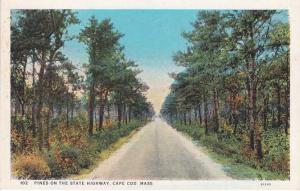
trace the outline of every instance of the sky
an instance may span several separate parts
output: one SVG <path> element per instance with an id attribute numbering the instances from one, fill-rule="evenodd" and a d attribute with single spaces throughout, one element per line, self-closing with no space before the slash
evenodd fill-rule
<path id="1" fill-rule="evenodd" d="M 72 26 L 68 29 L 70 34 L 77 34 L 88 24 L 90 16 L 94 16 L 100 21 L 106 18 L 110 18 L 116 29 L 124 35 L 120 42 L 125 48 L 125 54 L 128 59 L 134 60 L 143 71 L 139 76 L 142 80 L 147 83 L 150 88 L 147 94 L 147 98 L 154 106 L 156 113 L 158 113 L 163 102 L 169 91 L 169 87 L 172 81 L 168 74 L 172 72 L 179 72 L 184 68 L 176 66 L 173 62 L 172 57 L 177 51 L 185 49 L 187 45 L 185 40 L 182 38 L 181 33 L 192 29 L 191 23 L 196 19 L 197 14 L 197 10 L 77 10 L 77 16 L 81 24 Z M 75 40 L 73 40 L 66 43 L 63 51 L 74 64 L 78 66 L 88 62 L 88 56 L 85 45 Z"/>
<path id="2" fill-rule="evenodd" d="M 117 30 L 124 35 L 120 42 L 125 48 L 125 54 L 127 58 L 134 61 L 143 71 L 139 76 L 142 80 L 147 83 L 150 88 L 146 96 L 150 102 L 154 105 L 154 110 L 158 113 L 165 98 L 169 92 L 169 87 L 173 80 L 169 77 L 168 73 L 182 71 L 184 68 L 176 66 L 173 62 L 172 57 L 177 51 L 186 49 L 187 43 L 180 34 L 185 31 L 191 31 L 192 27 L 191 23 L 196 19 L 198 10 L 163 10 L 158 10 L 77 10 L 77 16 L 80 21 L 79 25 L 71 26 L 68 30 L 70 34 L 78 35 L 83 28 L 88 25 L 90 16 L 94 16 L 100 21 L 109 17 Z M 63 51 L 74 64 L 78 66 L 88 62 L 88 56 L 85 45 L 75 40 L 66 42 Z M 288 13 L 285 11 L 274 18 L 285 22 L 288 20 Z"/>

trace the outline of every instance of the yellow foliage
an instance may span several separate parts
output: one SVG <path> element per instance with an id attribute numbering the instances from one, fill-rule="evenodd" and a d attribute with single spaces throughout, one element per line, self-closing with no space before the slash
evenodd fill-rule
<path id="1" fill-rule="evenodd" d="M 283 155 L 273 159 L 270 167 L 270 171 L 271 170 L 273 171 L 280 170 L 283 172 L 289 172 L 290 161 L 289 158 L 290 158 L 288 154 L 284 154 L 286 155 Z"/>
<path id="2" fill-rule="evenodd" d="M 35 154 L 30 154 L 28 155 L 23 155 L 19 156 L 13 164 L 13 173 L 17 178 L 24 179 L 45 179 L 51 175 L 50 170 L 47 164 L 43 158 Z"/>
<path id="3" fill-rule="evenodd" d="M 113 121 L 110 119 L 105 119 L 104 122 L 104 127 L 107 128 L 112 128 L 113 126 Z"/>
<path id="4" fill-rule="evenodd" d="M 242 155 L 247 157 L 247 158 L 251 159 L 255 161 L 256 159 L 256 154 L 254 149 L 253 151 L 250 147 L 246 146 L 244 147 L 242 147 L 241 152 Z"/>
<path id="5" fill-rule="evenodd" d="M 29 136 L 25 134 L 25 138 L 24 135 L 24 134 L 19 132 L 14 128 L 12 128 L 11 133 L 11 144 L 13 149 L 15 149 L 15 152 L 19 152 L 17 151 L 24 152 L 33 152 L 34 150 L 34 141 L 32 136 Z"/>
<path id="6" fill-rule="evenodd" d="M 62 144 L 67 144 L 75 146 L 76 148 L 83 149 L 88 145 L 88 143 L 84 135 L 84 133 L 79 130 L 72 128 L 66 129 L 68 128 L 61 128 L 58 133 L 60 138 L 61 139 L 58 139 L 58 135 L 52 134 L 49 139 L 50 144 L 51 146 L 55 144 L 56 143 Z"/>
<path id="7" fill-rule="evenodd" d="M 229 133 L 233 133 L 234 129 L 231 127 L 232 126 L 228 124 L 227 121 L 223 120 L 225 121 L 223 121 L 221 126 L 224 131 L 225 132 Z"/>

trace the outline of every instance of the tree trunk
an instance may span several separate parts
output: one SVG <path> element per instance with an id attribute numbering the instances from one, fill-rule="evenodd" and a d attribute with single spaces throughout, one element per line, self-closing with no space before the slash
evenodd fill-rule
<path id="1" fill-rule="evenodd" d="M 32 135 L 35 139 L 36 135 L 36 111 L 35 113 L 36 100 L 35 83 L 35 59 L 33 59 L 32 62 L 32 90 L 33 94 L 32 99 L 32 108 L 31 119 L 32 121 L 31 120 Z"/>
<path id="2" fill-rule="evenodd" d="M 104 90 L 104 91 L 105 92 L 101 93 L 100 98 L 99 113 L 99 121 L 98 128 L 99 130 L 103 128 L 104 117 L 105 107 L 105 106 L 107 102 L 108 90 Z"/>
<path id="3" fill-rule="evenodd" d="M 110 113 L 110 104 L 107 104 L 107 114 L 109 120 L 111 118 Z"/>
<path id="4" fill-rule="evenodd" d="M 20 96 L 21 115 L 20 118 L 20 125 L 22 133 L 22 147 L 25 147 L 26 139 L 26 138 L 25 119 L 25 94 L 26 76 L 26 71 L 27 61 L 24 61 L 22 75 L 22 84 Z"/>
<path id="5" fill-rule="evenodd" d="M 45 149 L 46 147 L 49 151 L 50 149 L 50 145 L 49 140 L 51 125 L 51 121 L 50 119 L 52 114 L 51 113 L 52 108 L 51 110 L 52 106 L 53 108 L 52 104 L 50 104 L 48 110 L 46 114 L 46 122 L 47 128 L 45 134 Z"/>
<path id="6" fill-rule="evenodd" d="M 281 88 L 279 84 L 277 84 L 277 89 L 276 87 L 277 95 L 277 126 L 280 127 L 281 125 Z"/>
<path id="7" fill-rule="evenodd" d="M 219 128 L 219 104 L 218 93 L 216 88 L 215 87 L 213 92 L 214 102 L 214 113 L 215 117 L 214 115 L 215 120 L 213 121 L 215 121 L 214 130 L 216 132 L 218 132 Z"/>
<path id="8" fill-rule="evenodd" d="M 272 128 L 275 127 L 275 114 L 274 107 L 272 107 Z"/>
<path id="9" fill-rule="evenodd" d="M 119 103 L 117 106 L 118 121 L 118 127 L 120 128 L 121 127 L 122 113 L 122 105 Z"/>
<path id="10" fill-rule="evenodd" d="M 72 95 L 71 100 L 71 121 L 73 121 L 74 115 L 74 106 L 75 108 L 74 99 Z"/>
<path id="11" fill-rule="evenodd" d="M 255 148 L 254 137 L 254 126 L 253 126 L 255 121 L 253 115 L 253 100 L 252 95 L 253 91 L 250 83 L 250 79 L 248 78 L 246 83 L 248 95 L 248 108 L 247 112 L 248 116 L 249 130 L 249 145 L 252 150 L 256 149 Z"/>
<path id="12" fill-rule="evenodd" d="M 266 130 L 268 126 L 268 117 L 267 119 L 268 115 L 267 116 L 268 112 L 268 109 L 269 95 L 266 95 L 264 99 L 264 103 L 263 116 L 263 128 Z"/>
<path id="13" fill-rule="evenodd" d="M 203 95 L 204 109 L 204 121 L 205 131 L 205 135 L 208 135 L 208 111 L 207 98 L 206 94 Z"/>
<path id="14" fill-rule="evenodd" d="M 197 108 L 195 106 L 194 111 L 194 120 L 197 125 L 197 118 L 198 120 L 197 112 Z"/>
<path id="15" fill-rule="evenodd" d="M 105 105 L 104 107 L 103 103 L 100 103 L 98 117 L 99 117 L 98 130 L 101 130 L 103 128 L 104 116 L 104 109 Z"/>
<path id="16" fill-rule="evenodd" d="M 124 102 L 123 109 L 123 123 L 127 124 L 128 123 L 127 118 L 126 104 Z"/>
<path id="17" fill-rule="evenodd" d="M 131 121 L 131 114 L 132 116 L 131 111 L 131 106 L 129 106 L 128 109 L 128 118 L 129 124 Z"/>
<path id="18" fill-rule="evenodd" d="M 39 74 L 39 79 L 37 88 L 39 96 L 38 94 L 37 116 L 36 114 L 38 129 L 38 147 L 40 151 L 42 150 L 43 146 L 43 128 L 42 117 L 41 113 L 43 108 L 43 100 L 44 92 L 43 90 L 44 72 L 46 64 L 47 63 L 41 63 L 41 66 Z M 42 60 L 44 60 L 43 57 Z"/>
<path id="19" fill-rule="evenodd" d="M 290 63 L 289 62 L 289 50 L 287 53 L 286 62 L 287 66 L 286 66 L 288 70 L 288 74 L 285 79 L 287 83 L 287 85 L 285 89 L 285 110 L 286 114 L 285 121 L 285 132 L 287 136 L 288 134 L 289 123 L 290 117 L 290 101 L 289 97 L 290 93 L 290 84 L 289 75 L 290 77 L 289 67 Z"/>
<path id="20" fill-rule="evenodd" d="M 67 101 L 66 114 L 66 128 L 69 128 L 69 106 L 68 99 L 67 97 Z"/>
<path id="21" fill-rule="evenodd" d="M 257 157 L 259 160 L 263 158 L 261 140 L 261 126 L 256 123 L 257 118 L 256 111 L 256 96 L 257 90 L 255 72 L 255 66 L 256 68 L 255 59 L 254 60 L 255 56 L 254 54 L 251 54 L 251 58 L 249 74 L 250 74 L 249 79 L 249 112 L 250 130 L 250 144 L 254 144 L 252 142 L 254 138 L 254 135 L 253 135 L 255 132 L 256 143 L 256 147 Z"/>
<path id="22" fill-rule="evenodd" d="M 285 111 L 286 109 L 285 113 L 286 111 L 285 124 L 285 131 L 286 135 L 288 135 L 289 121 L 289 114 L 290 110 L 289 107 L 290 109 L 289 94 L 289 82 L 285 91 L 285 101 L 286 107 Z"/>
<path id="23" fill-rule="evenodd" d="M 23 148 L 27 145 L 25 145 L 26 141 L 26 137 L 25 122 L 25 103 L 21 103 L 21 114 L 20 119 L 21 117 L 20 124 L 22 135 L 22 146 Z"/>
<path id="24" fill-rule="evenodd" d="M 233 122 L 234 126 L 234 134 L 236 134 L 237 130 L 237 126 L 238 122 L 237 113 L 235 112 L 233 112 L 232 117 Z"/>
<path id="25" fill-rule="evenodd" d="M 183 118 L 184 122 L 184 125 L 188 124 L 187 123 L 186 112 L 184 110 L 183 116 L 184 120 Z"/>
<path id="26" fill-rule="evenodd" d="M 96 113 L 97 107 L 94 108 L 95 112 L 94 110 L 93 114 L 95 125 L 96 128 L 97 126 L 97 111 Z M 99 125 L 99 124 L 98 123 L 98 125 Z"/>
<path id="27" fill-rule="evenodd" d="M 93 117 L 94 113 L 94 103 L 95 99 L 94 90 L 95 83 L 94 85 L 94 80 L 92 80 L 92 83 L 90 88 L 89 99 L 88 107 L 89 121 L 88 131 L 89 135 L 92 135 L 93 133 L 93 123 L 94 115 Z"/>
<path id="28" fill-rule="evenodd" d="M 199 104 L 198 107 L 198 114 L 200 125 L 202 125 L 202 115 L 201 108 L 201 104 Z"/>
<path id="29" fill-rule="evenodd" d="M 189 125 L 191 125 L 192 121 L 191 117 L 192 119 L 192 116 L 191 109 L 188 114 L 189 116 Z"/>

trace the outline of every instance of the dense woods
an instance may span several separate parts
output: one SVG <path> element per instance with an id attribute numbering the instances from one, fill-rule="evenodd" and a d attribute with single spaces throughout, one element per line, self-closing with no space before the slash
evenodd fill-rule
<path id="1" fill-rule="evenodd" d="M 183 72 L 170 74 L 174 81 L 170 88 L 171 90 L 165 100 L 160 114 L 172 125 L 176 128 L 187 133 L 214 151 L 226 157 L 232 158 L 238 163 L 243 163 L 258 169 L 274 172 L 285 178 L 289 176 L 289 96 L 290 92 L 289 69 L 289 27 L 286 12 L 269 10 L 253 11 L 200 11 L 192 25 L 193 29 L 182 34 L 183 38 L 187 40 L 188 46 L 186 50 L 177 52 L 174 56 L 174 61 L 177 65 L 185 67 Z"/>
<path id="2" fill-rule="evenodd" d="M 100 21 L 93 17 L 78 35 L 69 35 L 68 30 L 69 26 L 80 24 L 75 12 L 68 10 L 21 10 L 23 11 L 12 11 L 11 29 L 11 145 L 13 168 L 14 175 L 20 178 L 27 178 L 40 179 L 52 177 L 64 177 L 70 174 L 77 174 L 81 168 L 86 168 L 91 164 L 98 153 L 107 148 L 121 137 L 128 135 L 131 131 L 146 123 L 154 113 L 151 103 L 146 100 L 145 93 L 148 89 L 147 85 L 136 76 L 141 72 L 133 61 L 126 58 L 124 54 L 124 48 L 120 43 L 123 34 L 116 30 L 112 22 L 108 19 Z M 84 44 L 89 57 L 89 62 L 82 66 L 75 66 L 62 51 L 65 43 L 71 40 L 80 42 Z"/>

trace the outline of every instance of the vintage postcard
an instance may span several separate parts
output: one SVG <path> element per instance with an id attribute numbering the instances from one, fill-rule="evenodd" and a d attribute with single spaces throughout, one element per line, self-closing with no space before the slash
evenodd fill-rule
<path id="1" fill-rule="evenodd" d="M 299 140 L 298 115 L 300 115 L 298 62 L 299 48 L 299 3 L 295 1 L 216 1 L 204 2 L 176 0 L 171 2 L 163 1 L 71 1 L 3 0 L 1 4 L 1 134 L 0 189 L 42 189 L 153 190 L 262 189 L 300 189 Z"/>

